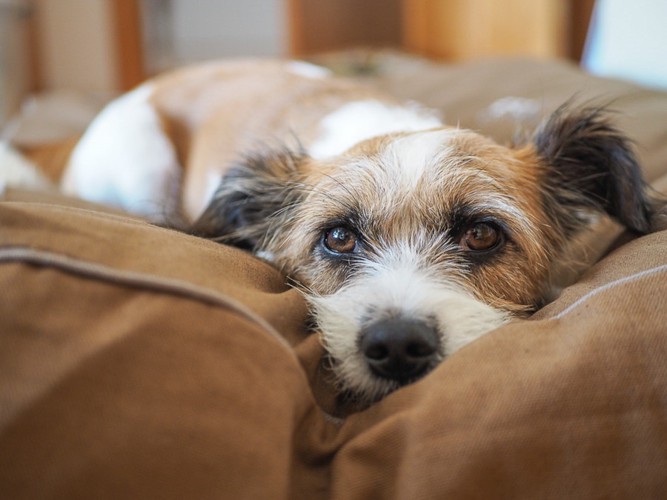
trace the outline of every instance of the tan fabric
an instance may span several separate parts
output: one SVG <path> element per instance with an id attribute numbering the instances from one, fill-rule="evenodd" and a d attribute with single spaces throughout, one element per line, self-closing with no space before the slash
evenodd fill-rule
<path id="1" fill-rule="evenodd" d="M 380 75 L 373 80 L 398 97 L 417 100 L 425 105 L 442 111 L 445 121 L 488 134 L 502 142 L 511 142 L 517 137 L 517 128 L 529 134 L 539 120 L 568 100 L 578 103 L 604 105 L 615 111 L 614 121 L 637 145 L 637 151 L 648 180 L 654 182 L 667 173 L 667 110 L 666 92 L 643 88 L 628 82 L 594 77 L 584 73 L 573 64 L 565 61 L 542 61 L 530 59 L 493 59 L 454 65 L 428 64 L 401 65 L 401 72 L 391 66 L 383 70 L 380 63 Z M 502 99 L 505 106 L 491 108 Z M 521 111 L 512 115 L 511 109 Z"/>
<path id="2" fill-rule="evenodd" d="M 316 335 L 307 333 L 305 303 L 272 268 L 244 253 L 79 203 L 73 208 L 68 200 L 9 192 L 0 208 L 0 498 L 305 498 L 364 499 L 375 498 L 662 498 L 667 492 L 667 231 L 637 239 L 612 252 L 558 299 L 530 319 L 509 324 L 462 349 L 417 384 L 401 389 L 367 410 L 356 412 L 339 400 L 321 363 L 322 351 Z M 441 91 L 436 76 L 425 70 L 422 95 Z M 650 163 L 657 179 L 667 166 L 666 155 Z M 644 124 L 642 130 L 651 138 L 658 126 Z M 546 80 L 558 88 L 557 72 Z M 503 80 L 487 77 L 486 88 Z M 458 96 L 463 98 L 464 83 L 458 81 Z"/>
<path id="3" fill-rule="evenodd" d="M 534 318 L 504 327 L 455 354 L 425 379 L 338 423 L 325 416 L 333 397 L 316 369 L 321 353 L 316 337 L 304 333 L 305 304 L 274 270 L 241 252 L 121 217 L 49 204 L 13 202 L 0 204 L 0 280 L 3 296 L 0 307 L 0 486 L 7 498 L 116 498 L 120 497 L 343 498 L 523 497 L 527 498 L 656 497 L 667 485 L 667 316 L 663 299 L 667 294 L 667 232 L 630 242 L 594 268 L 588 276 Z"/>

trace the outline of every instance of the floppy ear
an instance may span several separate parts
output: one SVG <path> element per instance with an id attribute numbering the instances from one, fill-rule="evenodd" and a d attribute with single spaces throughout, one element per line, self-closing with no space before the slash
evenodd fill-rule
<path id="1" fill-rule="evenodd" d="M 585 208 L 606 212 L 630 229 L 638 233 L 647 233 L 650 228 L 650 205 L 643 176 L 629 140 L 611 124 L 603 108 L 587 107 L 580 109 L 570 109 L 570 105 L 566 104 L 553 113 L 537 131 L 534 140 L 537 152 L 547 167 L 547 184 L 551 197 L 559 206 L 565 229 L 574 230 L 578 224 L 574 214 Z"/>
<path id="2" fill-rule="evenodd" d="M 305 153 L 286 150 L 281 150 L 247 156 L 225 174 L 211 201 L 205 211 L 189 230 L 191 234 L 216 240 L 250 250 L 255 250 L 263 238 L 267 237 L 277 214 L 294 205 L 302 194 L 298 186 L 301 175 L 299 167 L 306 158 Z"/>

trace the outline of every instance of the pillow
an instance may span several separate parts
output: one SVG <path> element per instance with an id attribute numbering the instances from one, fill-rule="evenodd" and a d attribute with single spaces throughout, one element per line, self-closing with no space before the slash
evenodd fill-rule
<path id="1" fill-rule="evenodd" d="M 316 334 L 307 334 L 305 303 L 275 270 L 243 252 L 118 215 L 53 202 L 23 201 L 19 192 L 0 205 L 0 281 L 3 292 L 0 311 L 0 487 L 8 498 L 63 497 L 163 497 L 344 498 L 500 496 L 527 497 L 657 496 L 667 465 L 667 350 L 665 298 L 667 291 L 667 232 L 636 239 L 610 255 L 553 303 L 528 320 L 513 322 L 457 352 L 421 381 L 397 391 L 369 409 L 355 413 L 335 394 Z"/>

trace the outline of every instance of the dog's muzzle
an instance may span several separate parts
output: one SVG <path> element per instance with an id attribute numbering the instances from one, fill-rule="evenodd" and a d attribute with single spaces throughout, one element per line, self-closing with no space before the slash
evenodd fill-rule
<path id="1" fill-rule="evenodd" d="M 374 322 L 361 330 L 360 349 L 368 365 L 374 374 L 380 377 L 396 381 L 402 384 L 412 381 L 423 375 L 436 364 L 439 355 L 440 339 L 436 328 L 423 321 L 403 318 L 391 318 Z"/>

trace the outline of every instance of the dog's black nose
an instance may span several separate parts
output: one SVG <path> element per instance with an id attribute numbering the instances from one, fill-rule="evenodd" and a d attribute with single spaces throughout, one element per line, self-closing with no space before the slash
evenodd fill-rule
<path id="1" fill-rule="evenodd" d="M 435 328 L 422 321 L 402 318 L 391 318 L 372 323 L 361 331 L 360 348 L 371 370 L 379 376 L 404 383 L 423 375 L 433 364 L 438 355 L 440 340 Z"/>

